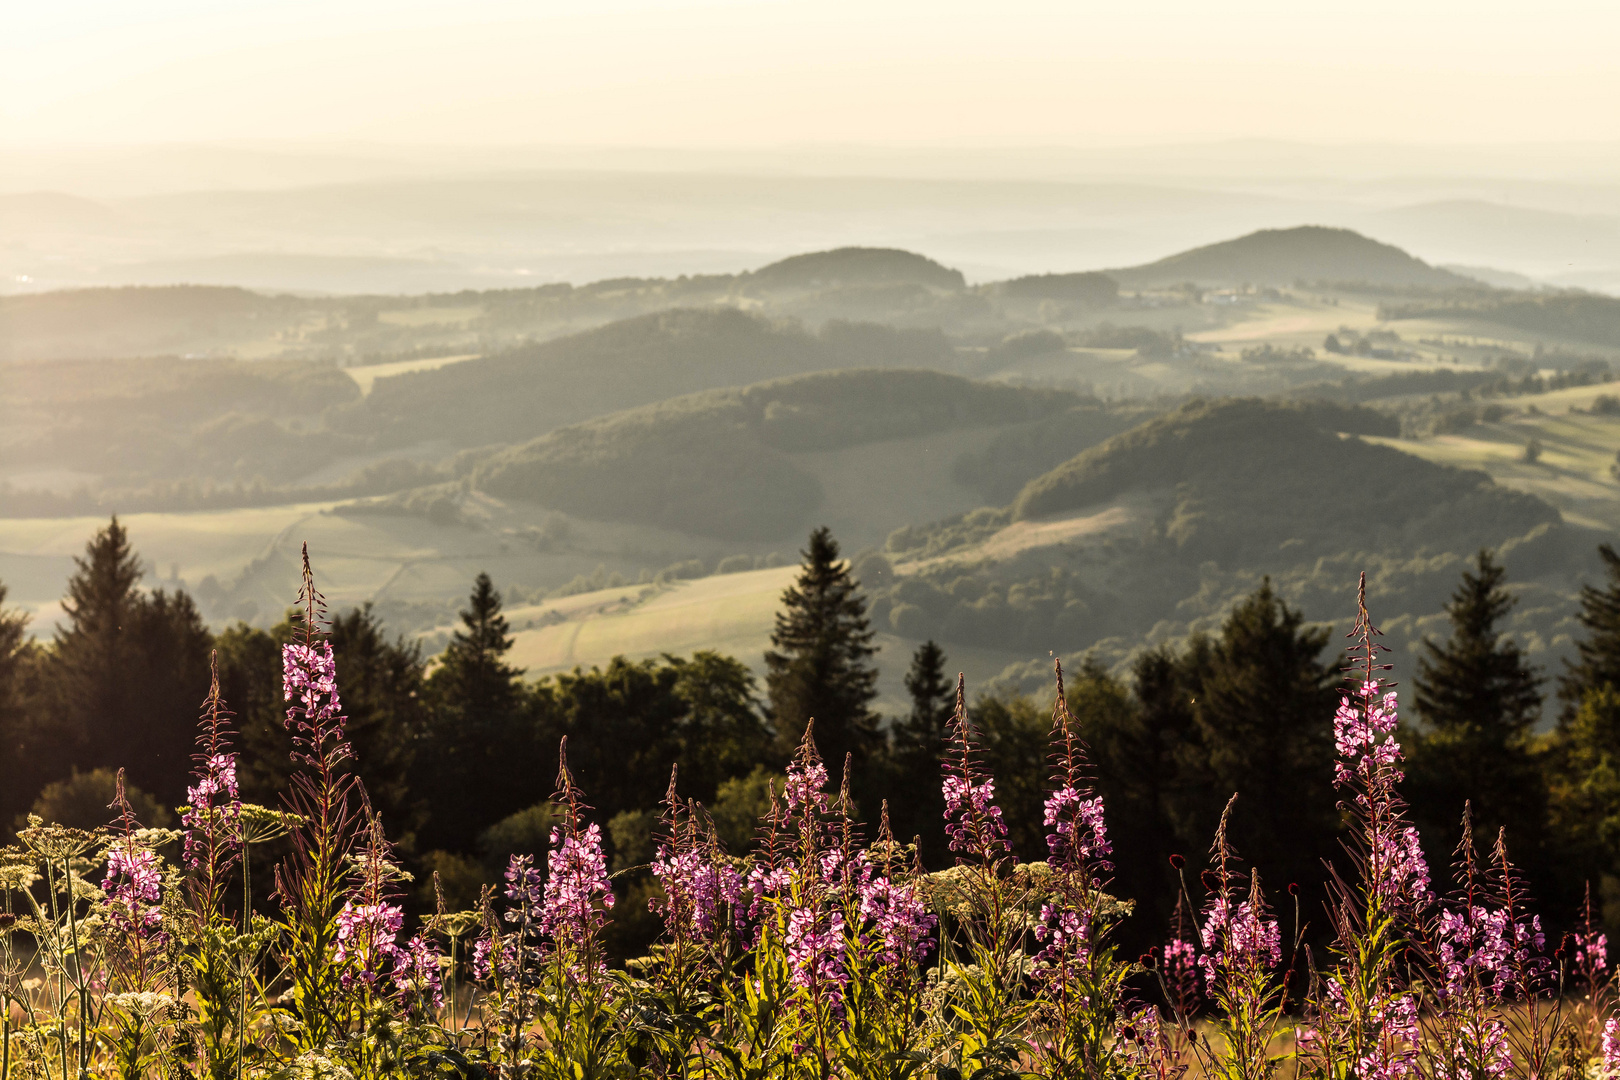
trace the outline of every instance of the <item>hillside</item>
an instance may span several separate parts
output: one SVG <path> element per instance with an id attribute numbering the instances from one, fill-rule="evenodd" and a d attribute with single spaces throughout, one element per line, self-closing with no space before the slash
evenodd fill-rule
<path id="1" fill-rule="evenodd" d="M 815 335 L 796 324 L 771 321 L 728 308 L 704 310 L 675 310 L 634 318 L 563 338 L 441 368 L 378 380 L 352 420 L 391 445 L 438 437 L 466 446 L 523 440 L 585 419 L 706 389 L 745 384 L 812 371 L 857 366 L 942 366 L 951 363 L 952 349 L 940 334 L 875 326 L 832 326 Z"/>
<path id="2" fill-rule="evenodd" d="M 793 256 L 765 266 L 745 276 L 747 284 L 767 289 L 798 288 L 826 288 L 839 285 L 914 284 L 957 290 L 966 286 L 960 271 L 948 268 L 927 257 L 903 250 L 882 248 L 846 247 L 833 250 Z"/>
<path id="3" fill-rule="evenodd" d="M 1355 575 L 1365 569 L 1394 643 L 1411 644 L 1445 603 L 1463 560 L 1483 546 L 1501 550 L 1527 601 L 1514 617 L 1531 652 L 1567 648 L 1571 596 L 1602 534 L 1565 524 L 1552 506 L 1532 495 L 1495 485 L 1484 473 L 1441 466 L 1391 447 L 1340 434 L 1345 427 L 1377 427 L 1381 418 L 1364 410 L 1227 399 L 1193 402 L 1103 442 L 1028 483 L 1010 507 L 981 509 L 944 522 L 896 531 L 887 545 L 896 581 L 879 603 L 887 627 L 909 638 L 935 637 L 951 645 L 1076 653 L 1096 647 L 1105 658 L 1120 659 L 1147 635 L 1157 640 L 1198 629 L 1267 576 L 1310 620 L 1344 620 Z"/>
<path id="4" fill-rule="evenodd" d="M 1248 284 L 1290 286 L 1297 281 L 1453 288 L 1478 287 L 1478 282 L 1428 265 L 1396 247 L 1373 240 L 1347 229 L 1304 225 L 1296 228 L 1262 230 L 1228 241 L 1196 248 L 1141 266 L 1105 271 L 1124 288 L 1152 288 L 1191 283 L 1207 286 Z"/>
<path id="5" fill-rule="evenodd" d="M 501 498 L 524 500 L 590 519 L 632 522 L 707 536 L 751 540 L 792 538 L 809 526 L 823 499 L 820 482 L 792 459 L 794 455 L 840 450 L 956 429 L 1024 423 L 1077 404 L 1076 395 L 979 383 L 935 372 L 858 370 L 807 375 L 745 387 L 685 396 L 564 428 L 493 456 L 475 472 L 474 486 Z"/>
<path id="6" fill-rule="evenodd" d="M 1388 303 L 1380 306 L 1379 315 L 1381 319 L 1400 320 L 1446 318 L 1475 320 L 1524 332 L 1536 337 L 1570 340 L 1620 349 L 1620 298 L 1574 292 L 1547 295 L 1502 294 L 1491 296 L 1441 301 L 1428 300 Z"/>

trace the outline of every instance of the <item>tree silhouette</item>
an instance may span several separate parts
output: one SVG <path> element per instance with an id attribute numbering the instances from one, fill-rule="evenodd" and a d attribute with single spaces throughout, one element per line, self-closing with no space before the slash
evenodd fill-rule
<path id="1" fill-rule="evenodd" d="M 816 742 L 834 778 L 840 775 L 846 754 L 851 755 L 857 775 L 863 775 L 881 741 L 877 715 L 869 708 L 876 695 L 877 672 L 868 662 L 875 652 L 864 599 L 828 528 L 822 526 L 811 533 L 797 582 L 784 593 L 772 637 L 773 649 L 765 654 L 767 694 L 782 756 L 787 757 L 802 738 L 806 726 L 814 719 Z"/>

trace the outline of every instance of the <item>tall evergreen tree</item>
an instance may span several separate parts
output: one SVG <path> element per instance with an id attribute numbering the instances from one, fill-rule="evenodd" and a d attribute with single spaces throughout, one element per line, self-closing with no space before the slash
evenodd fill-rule
<path id="1" fill-rule="evenodd" d="M 53 777 L 41 768 L 47 764 L 38 744 L 38 723 L 40 710 L 35 706 L 38 688 L 34 673 L 38 666 L 39 650 L 28 641 L 26 632 L 29 618 L 25 611 L 5 609 L 8 588 L 0 582 L 0 836 L 17 815 L 27 808 L 34 794 Z"/>
<path id="2" fill-rule="evenodd" d="M 1505 571 L 1486 549 L 1479 552 L 1472 570 L 1466 570 L 1446 609 L 1453 630 L 1444 644 L 1426 640 L 1414 682 L 1414 708 L 1423 724 L 1410 746 L 1410 798 L 1416 818 L 1440 854 L 1455 847 L 1455 833 L 1466 801 L 1472 803 L 1475 834 L 1491 838 L 1505 825 L 1520 865 L 1532 861 L 1540 843 L 1539 826 L 1545 810 L 1543 786 L 1532 752 L 1531 731 L 1541 712 L 1540 679 L 1513 640 L 1503 635 L 1499 624 L 1516 602 L 1503 586 Z"/>
<path id="3" fill-rule="evenodd" d="M 955 703 L 955 683 L 947 675 L 945 652 L 931 639 L 915 650 L 904 684 L 913 703 L 909 714 L 894 724 L 892 731 L 892 775 L 889 787 L 891 826 L 901 839 L 920 838 L 924 860 L 937 866 L 946 852 L 942 818 L 944 805 L 941 789 L 941 765 Z"/>
<path id="4" fill-rule="evenodd" d="M 180 798 L 190 768 L 196 709 L 208 690 L 211 637 L 190 597 L 182 592 L 143 594 L 137 588 L 143 569 L 116 517 L 88 543 L 85 556 L 77 559 L 63 605 L 70 621 L 56 636 L 53 675 L 66 754 L 74 767 L 125 767 L 131 779 L 166 801 Z"/>
<path id="5" fill-rule="evenodd" d="M 868 662 L 875 653 L 864 598 L 828 528 L 821 527 L 812 532 L 797 582 L 784 593 L 772 637 L 773 649 L 765 654 L 767 692 L 781 752 L 785 757 L 800 740 L 808 723 L 814 721 L 816 742 L 836 782 L 847 754 L 853 757 L 857 782 L 866 776 L 867 767 L 881 742 L 877 715 L 869 708 L 876 695 L 877 671 Z"/>
<path id="6" fill-rule="evenodd" d="M 1620 687 L 1620 554 L 1608 543 L 1597 547 L 1608 579 L 1602 588 L 1589 584 L 1581 586 L 1579 620 L 1588 635 L 1577 643 L 1578 658 L 1573 662 L 1566 661 L 1566 669 L 1559 681 L 1559 696 L 1563 704 L 1563 716 L 1567 720 L 1579 709 L 1586 694 L 1605 685 Z"/>
<path id="7" fill-rule="evenodd" d="M 465 849 L 473 838 L 465 832 L 467 821 L 495 820 L 540 800 L 529 798 L 535 749 L 531 724 L 525 712 L 521 669 L 506 664 L 505 657 L 513 645 L 500 596 L 487 573 L 479 573 L 462 616 L 463 629 L 456 631 L 427 683 L 432 713 L 417 764 L 418 788 L 426 794 L 431 806 L 430 846 L 452 850 Z"/>
<path id="8" fill-rule="evenodd" d="M 1236 847 L 1261 873 L 1264 880 L 1281 885 L 1316 881 L 1320 859 L 1332 852 L 1338 824 L 1331 785 L 1336 671 L 1320 660 L 1330 632 L 1304 626 L 1302 615 L 1285 604 L 1266 579 L 1260 589 L 1234 606 L 1214 641 L 1192 644 L 1185 680 L 1197 687 L 1190 744 L 1184 750 L 1183 769 L 1202 783 L 1201 807 L 1189 817 L 1194 836 L 1211 836 L 1222 806 L 1233 791 L 1241 795 L 1229 832 Z"/>

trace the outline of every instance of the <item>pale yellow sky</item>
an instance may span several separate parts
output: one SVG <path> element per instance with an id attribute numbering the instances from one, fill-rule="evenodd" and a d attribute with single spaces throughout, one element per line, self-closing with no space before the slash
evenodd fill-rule
<path id="1" fill-rule="evenodd" d="M 734 147 L 829 143 L 933 146 L 1088 145 L 1235 138 L 1432 143 L 1600 142 L 1620 139 L 1620 4 L 1587 2 L 1216 0 L 997 0 L 810 0 L 528 0 L 10 0 L 0 3 L 0 144 L 279 140 Z"/>

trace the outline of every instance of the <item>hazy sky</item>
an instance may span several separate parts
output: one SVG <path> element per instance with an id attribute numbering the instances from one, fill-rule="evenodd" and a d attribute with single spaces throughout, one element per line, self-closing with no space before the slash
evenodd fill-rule
<path id="1" fill-rule="evenodd" d="M 1107 0 L 956 2 L 949 0 L 589 0 L 8 0 L 0 3 L 0 143 L 362 139 L 386 142 L 718 146 L 842 143 L 897 145 L 1076 145 L 1241 137 L 1350 141 L 1444 142 L 1601 141 L 1620 139 L 1619 4 L 1604 2 L 1453 0 Z"/>

